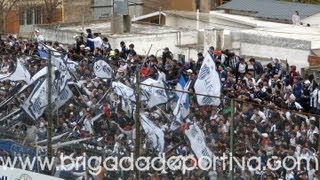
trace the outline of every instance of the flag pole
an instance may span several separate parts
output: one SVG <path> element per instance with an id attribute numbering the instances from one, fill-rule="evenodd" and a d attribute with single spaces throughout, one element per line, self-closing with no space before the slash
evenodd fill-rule
<path id="1" fill-rule="evenodd" d="M 52 160 L 53 155 L 52 150 L 52 137 L 53 121 L 53 117 L 52 97 L 52 70 L 51 51 L 49 48 L 48 57 L 48 90 L 47 94 L 48 96 L 48 100 L 47 119 L 48 123 L 47 134 L 48 138 L 47 143 L 47 153 L 49 161 L 51 162 Z M 52 175 L 51 169 L 47 169 L 47 173 L 48 175 Z"/>

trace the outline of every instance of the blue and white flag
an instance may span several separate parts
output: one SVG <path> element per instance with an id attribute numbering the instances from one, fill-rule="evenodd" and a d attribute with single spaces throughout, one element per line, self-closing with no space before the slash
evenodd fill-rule
<path id="1" fill-rule="evenodd" d="M 181 75 L 180 74 L 179 81 L 176 86 L 175 89 L 177 90 L 176 93 L 177 97 L 176 95 L 176 100 L 180 99 L 178 98 L 181 97 L 182 93 L 182 92 L 179 91 L 183 91 L 186 83 L 185 78 Z"/>
<path id="2" fill-rule="evenodd" d="M 48 67 L 47 66 L 43 68 L 39 71 L 33 76 L 32 76 L 31 80 L 29 84 L 31 84 L 35 82 L 40 78 L 44 76 L 48 73 Z"/>
<path id="3" fill-rule="evenodd" d="M 208 95 L 208 96 L 197 95 L 197 100 L 199 105 L 201 106 L 206 105 L 210 105 L 219 106 L 221 101 L 220 102 L 221 88 L 221 84 L 220 80 L 219 75 L 216 70 L 216 66 L 215 63 L 209 53 L 207 53 L 199 72 L 198 77 L 195 83 L 194 87 L 197 94 L 201 94 Z M 214 96 L 216 97 L 211 97 Z"/>
<path id="4" fill-rule="evenodd" d="M 47 90 L 48 85 L 47 84 L 47 79 L 46 79 L 42 81 L 38 81 L 37 85 L 34 88 L 31 94 L 30 94 L 28 98 L 25 102 L 21 107 L 33 120 L 37 120 L 43 113 L 48 105 Z"/>
<path id="5" fill-rule="evenodd" d="M 55 104 L 54 110 L 57 110 L 65 104 L 68 100 L 72 98 L 73 94 L 69 87 L 67 85 L 63 90 L 62 92 L 57 99 L 55 103 Z"/>
<path id="6" fill-rule="evenodd" d="M 115 81 L 113 82 L 112 83 L 112 87 L 115 93 L 125 99 L 129 99 L 133 101 L 135 101 L 135 97 L 133 96 L 135 96 L 134 91 L 132 88 L 127 86 L 119 81 Z"/>
<path id="7" fill-rule="evenodd" d="M 11 81 L 26 81 L 24 82 L 29 83 L 31 78 L 31 76 L 29 72 L 21 61 L 18 58 L 16 65 L 15 71 L 14 72 L 10 74 L 0 75 L 0 81 L 10 80 Z"/>
<path id="8" fill-rule="evenodd" d="M 153 148 L 157 150 L 159 152 L 163 152 L 164 148 L 164 134 L 163 130 L 151 121 L 144 113 L 140 113 L 141 120 L 141 124 L 144 130 L 147 135 L 147 136 L 152 143 Z"/>
<path id="9" fill-rule="evenodd" d="M 32 92 L 29 96 L 28 98 L 22 106 L 22 108 L 33 120 L 37 120 L 44 112 L 48 105 L 48 78 L 45 79 L 41 81 L 38 81 L 38 83 L 34 88 Z M 68 96 L 64 93 L 65 91 L 67 81 L 64 85 L 62 82 L 65 82 L 66 76 L 56 76 L 56 74 L 52 74 L 52 86 L 51 90 L 52 98 L 52 103 L 57 103 L 57 99 L 60 104 L 59 99 L 61 96 L 64 102 L 70 95 L 70 93 Z"/>
<path id="10" fill-rule="evenodd" d="M 187 84 L 182 76 L 180 78 L 177 86 L 179 86 L 183 88 L 182 90 L 187 92 L 180 93 L 180 95 L 177 103 L 175 108 L 173 112 L 173 114 L 176 118 L 176 121 L 180 122 L 189 115 L 190 111 L 190 103 L 188 90 L 190 86 L 191 82 L 192 81 L 188 81 Z"/>
<path id="11" fill-rule="evenodd" d="M 109 64 L 106 62 L 102 60 L 100 60 L 94 63 L 94 71 L 95 75 L 99 78 L 104 78 L 108 79 L 112 78 L 112 71 L 113 71 Z"/>
<path id="12" fill-rule="evenodd" d="M 202 167 L 208 167 L 209 161 L 206 161 L 206 159 L 208 159 L 212 160 L 214 155 L 212 152 L 206 145 L 204 134 L 202 130 L 200 128 L 195 122 L 194 124 L 190 125 L 188 129 L 185 132 L 185 134 L 188 138 L 190 142 L 191 148 L 195 154 L 198 159 L 202 159 L 201 163 Z M 203 158 L 203 157 L 207 157 L 208 158 Z"/>
<path id="13" fill-rule="evenodd" d="M 168 102 L 168 97 L 166 92 L 164 83 L 163 81 L 155 80 L 151 78 L 149 78 L 142 82 L 141 88 L 142 96 L 144 96 L 147 98 L 147 102 L 146 102 L 148 107 L 151 108 L 160 104 L 163 104 Z"/>

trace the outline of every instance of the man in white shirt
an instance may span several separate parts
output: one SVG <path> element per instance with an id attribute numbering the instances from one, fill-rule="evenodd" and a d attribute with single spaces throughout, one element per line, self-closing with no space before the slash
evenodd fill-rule
<path id="1" fill-rule="evenodd" d="M 41 35 L 39 30 L 35 30 L 35 32 L 34 36 L 37 42 L 39 43 L 44 41 L 44 37 Z"/>
<path id="2" fill-rule="evenodd" d="M 255 110 L 254 108 L 254 113 L 250 119 L 251 120 L 256 121 L 258 116 L 262 119 L 260 120 L 266 120 L 266 117 L 264 113 L 257 108 Z"/>
<path id="3" fill-rule="evenodd" d="M 103 41 L 99 35 L 98 33 L 94 33 L 94 38 L 89 38 L 86 40 L 93 42 L 94 42 L 94 48 L 101 48 L 103 43 Z"/>

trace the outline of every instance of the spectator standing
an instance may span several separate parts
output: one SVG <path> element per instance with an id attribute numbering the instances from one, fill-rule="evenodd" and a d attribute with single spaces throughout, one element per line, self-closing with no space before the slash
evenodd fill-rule
<path id="1" fill-rule="evenodd" d="M 173 58 L 173 54 L 171 52 L 167 46 L 166 49 L 165 47 L 162 55 L 162 67 L 163 69 L 167 61 L 167 59 L 172 59 Z"/>
<path id="2" fill-rule="evenodd" d="M 248 66 L 244 59 L 245 58 L 240 58 L 240 62 L 237 63 L 235 70 L 236 78 L 236 82 L 239 78 L 242 79 L 244 77 L 248 70 Z"/>
<path id="3" fill-rule="evenodd" d="M 89 38 L 86 40 L 93 42 L 94 44 L 94 49 L 99 48 L 101 48 L 103 43 L 102 39 L 101 38 L 100 36 L 99 38 L 99 33 L 94 33 L 94 38 Z"/>
<path id="4" fill-rule="evenodd" d="M 256 79 L 262 75 L 264 73 L 264 69 L 261 63 L 256 61 L 254 58 L 251 58 L 249 61 L 250 63 L 253 67 L 254 74 L 254 78 Z"/>
<path id="5" fill-rule="evenodd" d="M 196 65 L 196 72 L 198 73 L 200 69 L 203 62 L 204 58 L 203 54 L 200 52 L 197 54 L 198 58 Z"/>
<path id="6" fill-rule="evenodd" d="M 107 52 L 111 51 L 112 49 L 107 37 L 105 37 L 101 40 L 103 40 L 103 43 L 101 48 L 103 48 L 101 49 Z"/>
<path id="7" fill-rule="evenodd" d="M 86 29 L 87 34 L 87 38 L 86 47 L 89 47 L 92 52 L 94 48 L 94 42 L 89 40 L 89 39 L 93 39 L 94 38 L 92 33 L 91 29 Z"/>
<path id="8" fill-rule="evenodd" d="M 45 42 L 44 41 L 44 38 L 42 34 L 41 34 L 39 30 L 35 30 L 34 39 L 35 37 L 36 42 L 41 43 Z"/>
<path id="9" fill-rule="evenodd" d="M 292 15 L 292 23 L 295 25 L 300 25 L 301 23 L 301 19 L 298 11 L 294 11 L 296 12 Z"/>

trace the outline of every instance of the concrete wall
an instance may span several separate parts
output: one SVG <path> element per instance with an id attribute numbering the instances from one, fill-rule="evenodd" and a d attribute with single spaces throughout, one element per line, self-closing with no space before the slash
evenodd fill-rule
<path id="1" fill-rule="evenodd" d="M 124 36 L 116 35 L 110 36 L 108 37 L 112 47 L 115 48 L 120 48 L 120 42 L 123 41 L 128 45 L 131 43 L 136 44 L 135 49 L 137 53 L 143 55 L 147 54 L 148 51 L 151 44 L 152 44 L 152 50 L 151 48 L 150 54 L 155 54 L 153 55 L 161 56 L 164 48 L 167 47 L 174 53 L 174 57 L 177 58 L 178 54 L 182 54 L 186 55 L 186 59 L 187 58 L 191 57 L 187 54 L 190 52 L 184 52 L 181 50 L 182 48 L 177 47 L 177 45 L 180 46 L 191 44 L 196 44 L 198 41 L 198 35 L 196 31 L 191 31 L 187 32 L 177 32 L 161 34 L 153 35 L 128 35 Z"/>
<path id="2" fill-rule="evenodd" d="M 181 47 L 183 46 L 193 44 L 198 44 L 198 31 L 187 31 L 185 32 L 175 32 L 159 34 L 149 35 L 134 34 L 120 35 L 112 35 L 108 36 L 109 41 L 113 49 L 114 48 L 120 48 L 120 42 L 123 41 L 127 44 L 127 46 L 131 43 L 136 44 L 135 49 L 138 54 L 145 55 L 148 51 L 151 44 L 152 44 L 152 48 L 150 54 L 161 56 L 162 54 L 163 48 L 168 47 L 174 54 L 174 58 L 178 59 L 178 54 L 184 54 L 186 57 L 186 61 L 190 58 L 196 58 L 197 53 L 198 49 L 194 48 Z M 39 29 L 44 36 L 45 40 L 52 41 L 56 41 L 60 42 L 64 44 L 72 44 L 75 42 L 73 37 L 79 33 L 71 31 L 63 31 L 52 29 L 46 29 L 41 27 L 37 29 Z"/>
<path id="3" fill-rule="evenodd" d="M 46 41 L 53 41 L 53 42 L 57 41 L 63 44 L 73 44 L 75 41 L 74 36 L 78 34 L 77 32 L 67 31 L 63 31 L 55 29 L 48 29 L 39 27 L 40 28 L 36 28 L 39 29 L 41 33 L 44 37 Z"/>
<path id="4" fill-rule="evenodd" d="M 204 50 L 206 51 L 208 50 L 210 46 L 212 46 L 219 50 L 224 49 L 224 30 L 222 29 L 206 29 L 204 32 L 203 37 L 204 35 Z"/>
<path id="5" fill-rule="evenodd" d="M 310 41 L 306 41 L 286 38 L 277 37 L 260 35 L 261 34 L 241 33 L 232 32 L 232 39 L 233 43 L 232 44 L 233 48 L 240 48 L 239 54 L 245 56 L 252 56 L 265 58 L 276 57 L 280 59 L 287 59 L 289 63 L 296 65 L 299 69 L 303 67 L 308 67 L 308 56 L 310 55 L 311 43 Z"/>
<path id="6" fill-rule="evenodd" d="M 177 16 L 173 14 L 167 14 L 166 19 L 166 25 L 168 26 L 181 28 L 196 29 L 197 25 L 196 16 L 196 12 L 193 17 L 184 18 L 184 16 Z M 215 27 L 211 24 L 207 22 L 209 22 L 209 18 L 201 18 L 201 21 L 199 21 L 199 29 L 206 29 Z"/>
<path id="7" fill-rule="evenodd" d="M 91 7 L 92 5 L 91 0 L 76 0 L 78 1 L 72 0 L 64 0 L 64 21 L 65 23 L 72 22 L 79 22 L 91 20 L 93 19 L 93 10 Z"/>

